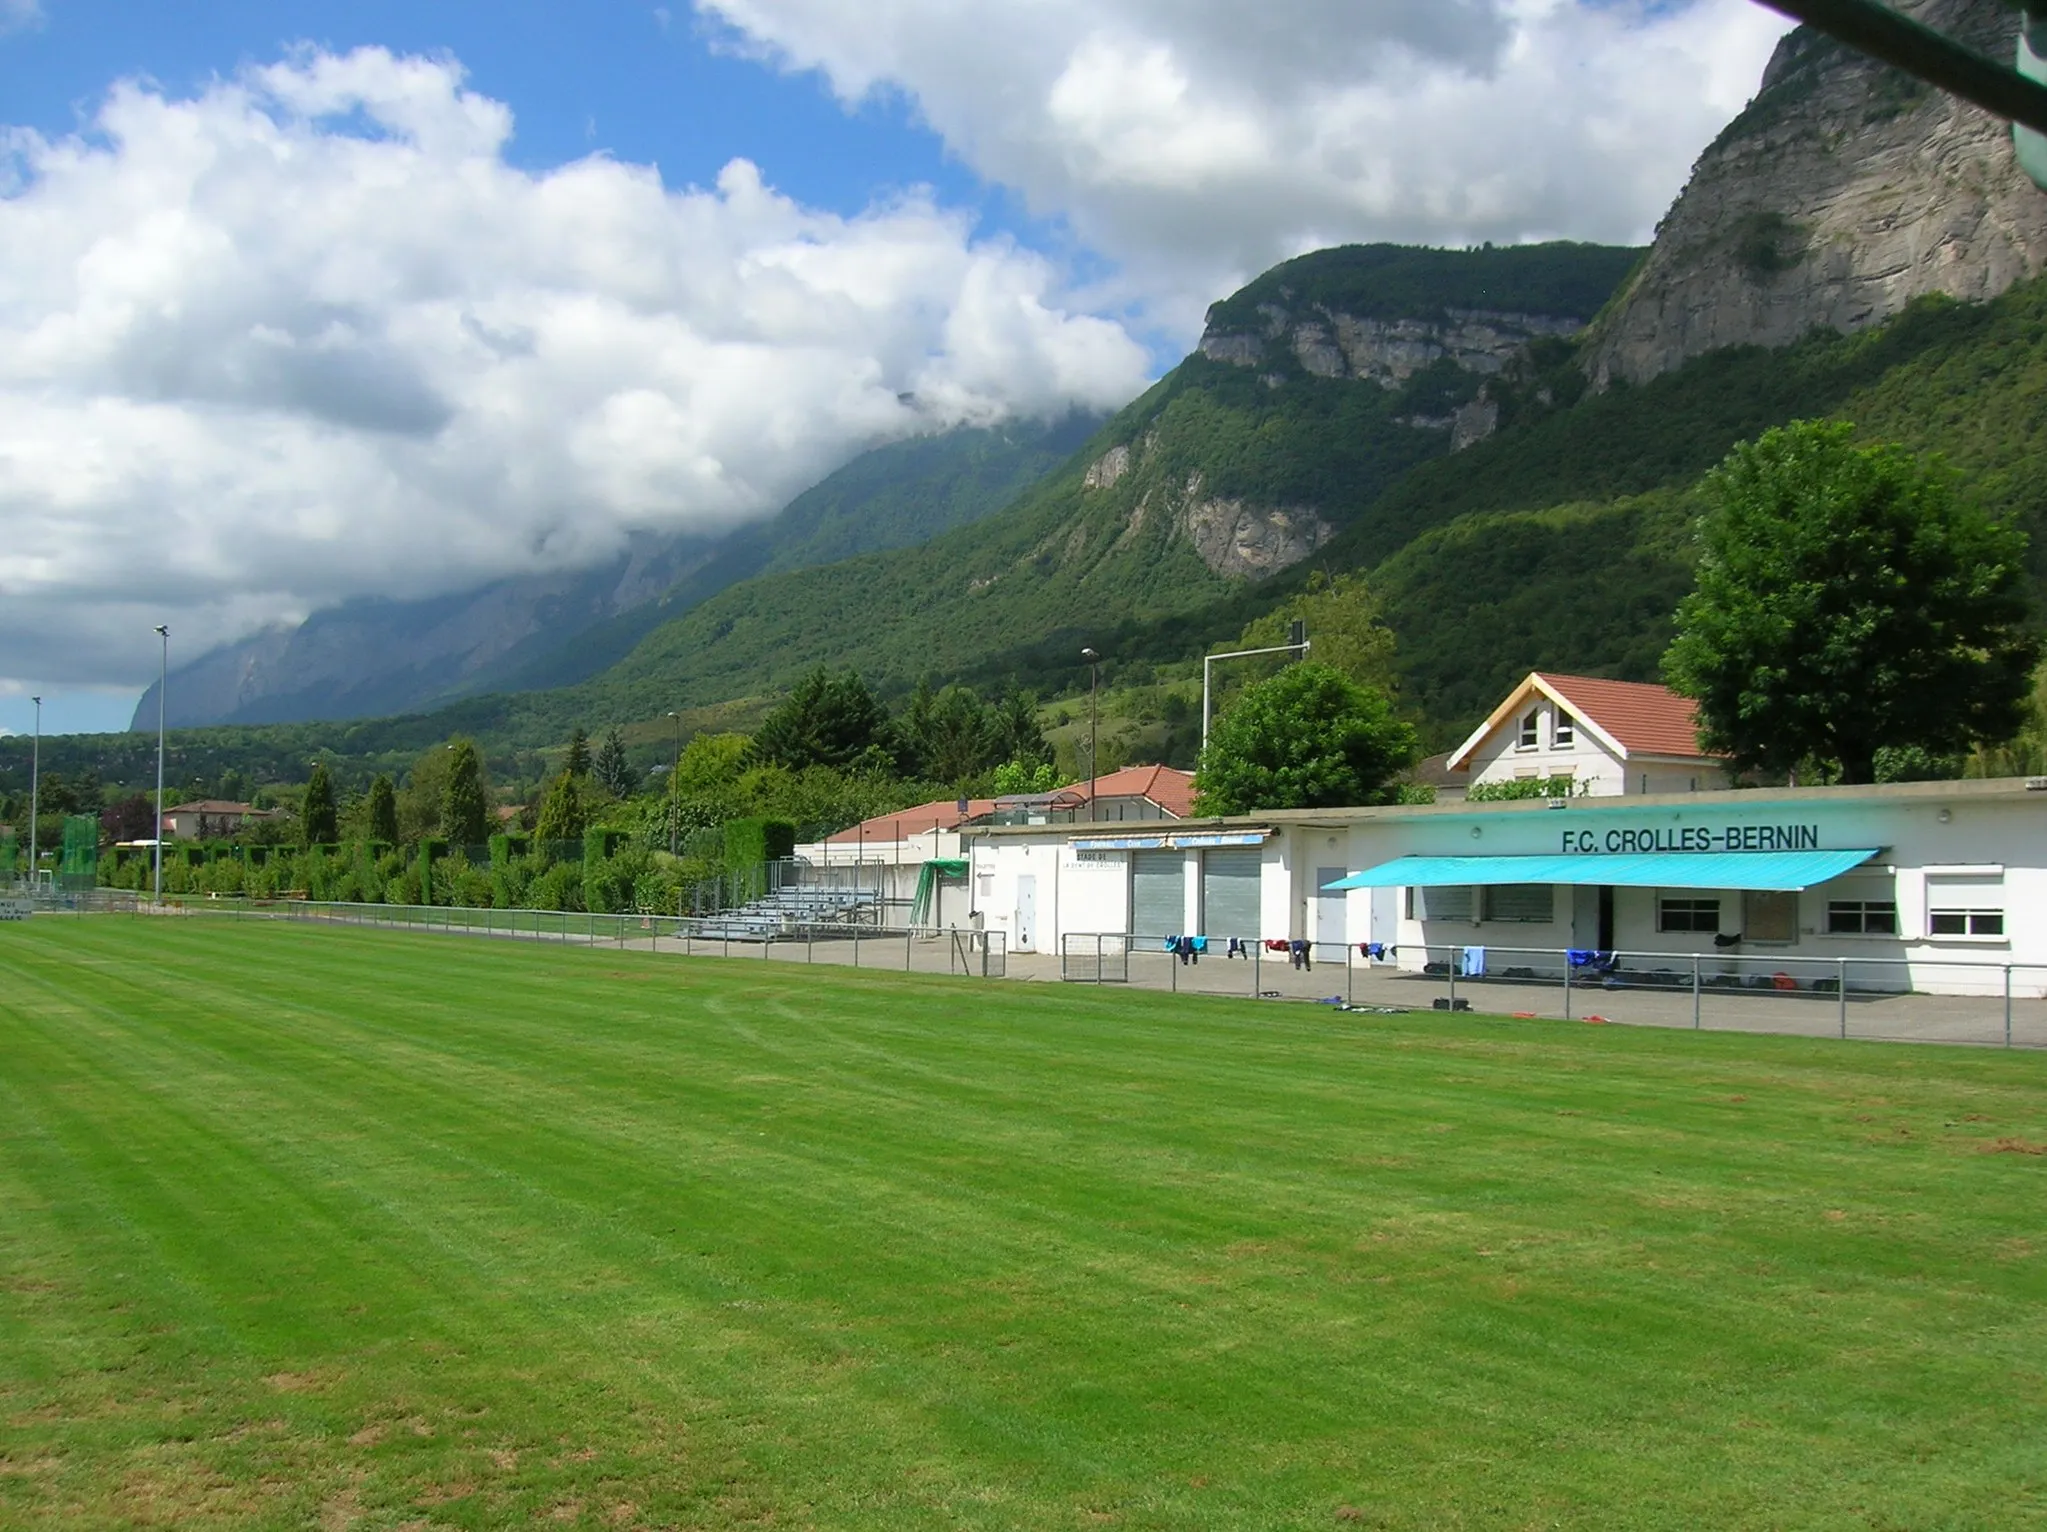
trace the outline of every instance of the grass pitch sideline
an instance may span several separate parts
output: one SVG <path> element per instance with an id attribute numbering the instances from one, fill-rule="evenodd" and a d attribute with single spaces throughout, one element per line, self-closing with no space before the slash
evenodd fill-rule
<path id="1" fill-rule="evenodd" d="M 0 931 L 0 1526 L 660 1527 L 2017 1526 L 2047 1519 L 2047 1156 L 2047 1064 L 2029 1055 L 1423 1017 L 1363 1019 L 1305 1007 L 990 985 L 355 931 L 52 919 Z"/>

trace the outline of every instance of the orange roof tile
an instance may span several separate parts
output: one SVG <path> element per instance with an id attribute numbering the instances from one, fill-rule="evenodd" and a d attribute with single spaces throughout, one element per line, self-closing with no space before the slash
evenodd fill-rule
<path id="1" fill-rule="evenodd" d="M 895 813 L 877 816 L 829 836 L 828 843 L 837 844 L 873 842 L 887 843 L 937 831 L 953 830 L 968 821 L 985 817 L 994 811 L 994 801 L 987 799 L 969 800 L 967 815 L 961 816 L 957 799 L 946 799 L 910 807 Z"/>
<path id="2" fill-rule="evenodd" d="M 1161 765 L 1127 766 L 1095 780 L 1095 797 L 1145 797 L 1179 819 L 1190 817 L 1193 811 L 1193 774 Z M 1084 804 L 1087 800 L 1089 783 L 1084 779 L 1070 786 Z"/>
<path id="3" fill-rule="evenodd" d="M 1541 681 L 1570 704 L 1578 714 L 1596 724 L 1632 754 L 1707 757 L 1698 739 L 1696 703 L 1662 685 L 1536 672 Z"/>

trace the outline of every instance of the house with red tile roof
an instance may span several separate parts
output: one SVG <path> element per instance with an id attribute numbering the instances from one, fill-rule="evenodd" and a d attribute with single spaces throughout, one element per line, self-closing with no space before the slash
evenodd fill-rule
<path id="1" fill-rule="evenodd" d="M 1725 760 L 1706 751 L 1699 742 L 1696 705 L 1665 686 L 1532 671 L 1444 763 L 1443 775 L 1470 785 L 1528 779 L 1569 779 L 1574 797 L 1710 790 L 1729 786 Z"/>
<path id="2" fill-rule="evenodd" d="M 1183 819 L 1192 816 L 1193 774 L 1161 765 L 1123 767 L 1091 782 L 1084 779 L 1045 793 L 990 799 L 941 799 L 872 818 L 796 849 L 800 858 L 819 863 L 857 862 L 914 863 L 962 856 L 963 832 L 975 826 L 1003 823 L 1025 824 L 1118 823 Z"/>

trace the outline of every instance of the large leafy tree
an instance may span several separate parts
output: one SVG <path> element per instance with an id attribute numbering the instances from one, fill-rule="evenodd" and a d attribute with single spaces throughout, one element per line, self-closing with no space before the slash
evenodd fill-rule
<path id="1" fill-rule="evenodd" d="M 442 798 L 440 822 L 442 836 L 455 845 L 470 846 L 484 843 L 489 834 L 489 806 L 480 757 L 474 744 L 466 739 L 455 743 Z"/>
<path id="2" fill-rule="evenodd" d="M 2026 537 L 1957 500 L 1950 474 L 1891 446 L 1858 447 L 1845 423 L 1795 422 L 1738 447 L 1706 480 L 1697 589 L 1679 605 L 1676 638 L 1663 659 L 1668 683 L 1699 703 L 1702 742 L 1744 769 L 1788 771 L 1812 761 L 1851 784 L 1875 781 L 1879 752 L 1888 748 L 1948 755 L 2016 732 L 2040 645 L 2027 626 Z"/>
<path id="3" fill-rule="evenodd" d="M 840 768 L 893 764 L 887 711 L 855 671 L 834 673 L 821 666 L 798 683 L 787 700 L 767 716 L 753 738 L 753 757 L 758 763 L 779 765 L 795 771 L 818 765 Z"/>
<path id="4" fill-rule="evenodd" d="M 1390 800 L 1389 782 L 1418 758 L 1417 736 L 1413 727 L 1397 718 L 1386 694 L 1357 683 L 1336 670 L 1312 662 L 1299 664 L 1248 688 L 1212 730 L 1196 775 L 1197 809 L 1203 814 L 1233 814 L 1275 809 L 1367 805 Z"/>
<path id="5" fill-rule="evenodd" d="M 338 839 L 338 815 L 331 777 L 323 761 L 314 765 L 303 799 L 300 819 L 303 843 L 307 845 L 328 845 Z"/>

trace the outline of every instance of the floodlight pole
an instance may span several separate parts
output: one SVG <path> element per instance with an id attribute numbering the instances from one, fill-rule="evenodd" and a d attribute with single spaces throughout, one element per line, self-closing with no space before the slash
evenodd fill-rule
<path id="1" fill-rule="evenodd" d="M 1097 689 L 1100 654 L 1090 647 L 1083 649 L 1081 657 L 1090 665 L 1090 764 L 1089 823 L 1097 822 L 1096 786 L 1098 779 L 1097 730 L 1098 715 L 1097 708 Z"/>
<path id="2" fill-rule="evenodd" d="M 678 849 L 677 818 L 678 808 L 677 800 L 680 753 L 682 748 L 681 733 L 681 722 L 679 712 L 670 709 L 665 715 L 673 721 L 674 753 L 668 795 L 668 806 L 669 848 L 671 856 L 677 855 Z"/>
<path id="3" fill-rule="evenodd" d="M 32 893 L 38 880 L 39 863 L 37 837 L 37 823 L 39 812 L 39 749 L 41 696 L 33 696 L 32 700 L 35 710 L 34 737 L 32 749 L 32 780 L 29 848 L 29 880 Z"/>
<path id="4" fill-rule="evenodd" d="M 1217 661 L 1281 653 L 1292 653 L 1298 658 L 1305 655 L 1312 645 L 1304 636 L 1298 643 L 1219 653 L 1204 657 L 1203 677 L 1201 746 L 1204 750 L 1208 741 L 1211 722 L 1211 667 Z"/>
<path id="5" fill-rule="evenodd" d="M 159 692 L 159 744 L 155 806 L 156 812 L 156 825 L 153 850 L 154 862 L 153 903 L 160 906 L 162 889 L 162 848 L 164 816 L 165 743 L 168 629 L 166 625 L 157 625 L 154 630 L 162 640 L 162 653 Z"/>

